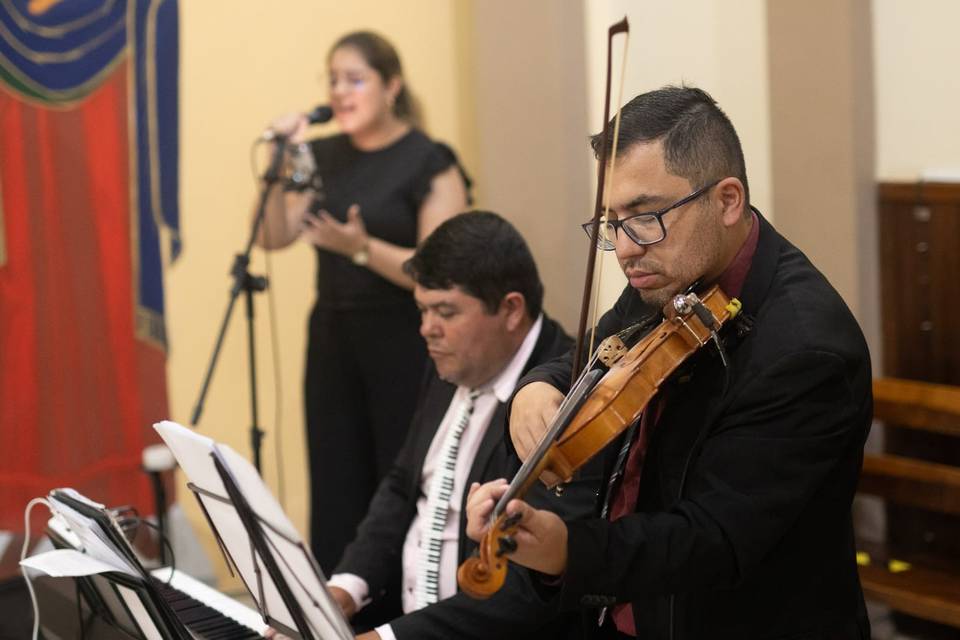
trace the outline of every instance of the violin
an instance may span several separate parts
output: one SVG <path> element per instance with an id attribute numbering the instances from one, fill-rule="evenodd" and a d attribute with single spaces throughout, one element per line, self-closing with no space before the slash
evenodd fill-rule
<path id="1" fill-rule="evenodd" d="M 487 598 L 498 590 L 505 580 L 508 563 L 507 556 L 518 548 L 514 537 L 519 521 L 506 515 L 506 506 L 512 499 L 522 497 L 544 471 L 550 471 L 564 482 L 569 481 L 575 472 L 636 421 L 646 406 L 673 372 L 686 360 L 710 342 L 714 342 L 726 366 L 726 358 L 717 332 L 740 311 L 739 301 L 730 298 L 716 285 L 701 298 L 692 292 L 675 296 L 663 309 L 664 321 L 628 349 L 623 341 L 638 330 L 636 325 L 604 340 L 560 406 L 554 419 L 538 446 L 524 463 L 495 507 L 491 517 L 493 521 L 480 543 L 478 555 L 468 559 L 459 567 L 457 576 L 460 589 L 474 598 Z M 597 360 L 609 367 L 605 372 L 596 365 Z"/>

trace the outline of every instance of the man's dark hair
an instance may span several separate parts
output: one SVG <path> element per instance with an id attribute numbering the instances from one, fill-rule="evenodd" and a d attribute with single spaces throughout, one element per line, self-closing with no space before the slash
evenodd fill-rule
<path id="1" fill-rule="evenodd" d="M 418 284 L 427 289 L 448 289 L 458 286 L 467 293 L 481 300 L 491 314 L 496 312 L 503 298 L 510 292 L 519 292 L 524 296 L 529 317 L 534 320 L 542 310 L 543 289 L 533 257 L 524 239 L 510 223 L 495 213 L 484 211 L 472 211 L 450 218 L 436 228 L 403 266 L 404 270 Z"/>
<path id="2" fill-rule="evenodd" d="M 699 88 L 668 86 L 635 97 L 622 108 L 617 148 L 618 157 L 629 150 L 634 144 L 662 140 L 666 168 L 670 173 L 687 179 L 693 188 L 699 188 L 715 180 L 730 176 L 738 178 L 744 186 L 746 203 L 749 204 L 749 191 L 742 148 L 737 134 L 730 120 L 709 94 Z M 598 160 L 602 150 L 602 132 L 591 137 L 591 145 Z M 612 120 L 608 127 L 612 133 L 614 124 Z"/>

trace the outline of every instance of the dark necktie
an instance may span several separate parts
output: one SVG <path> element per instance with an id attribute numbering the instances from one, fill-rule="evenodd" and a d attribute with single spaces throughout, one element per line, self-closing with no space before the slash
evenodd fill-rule
<path id="1" fill-rule="evenodd" d="M 641 474 L 651 431 L 660 415 L 663 405 L 662 396 L 656 396 L 648 404 L 641 416 L 639 425 L 624 468 L 622 480 L 612 500 L 609 516 L 611 522 L 634 511 L 638 500 Z M 636 635 L 632 604 L 628 602 L 618 604 L 613 607 L 611 615 L 618 630 L 622 633 L 634 636 Z"/>

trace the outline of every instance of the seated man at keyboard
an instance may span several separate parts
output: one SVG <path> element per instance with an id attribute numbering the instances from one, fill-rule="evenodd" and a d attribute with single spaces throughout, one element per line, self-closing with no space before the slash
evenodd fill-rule
<path id="1" fill-rule="evenodd" d="M 543 288 L 532 256 L 523 238 L 508 222 L 492 212 L 473 212 L 459 215 L 440 225 L 420 246 L 404 268 L 415 280 L 414 296 L 422 315 L 420 330 L 432 359 L 423 383 L 418 406 L 407 439 L 392 468 L 379 487 L 355 537 L 329 581 L 330 590 L 349 618 L 373 601 L 398 597 L 389 586 L 400 583 L 403 616 L 390 620 L 368 620 L 367 627 L 379 625 L 361 639 L 486 638 L 559 638 L 569 628 L 554 610 L 542 606 L 532 593 L 531 575 L 511 566 L 504 587 L 488 600 L 475 600 L 458 591 L 456 573 L 459 564 L 473 553 L 477 545 L 465 535 L 465 499 L 471 484 L 514 475 L 520 463 L 508 455 L 503 439 L 506 404 L 518 380 L 529 368 L 568 351 L 572 342 L 560 326 L 542 312 Z M 539 486 L 526 496 L 567 517 L 588 516 L 597 483 L 581 479 L 570 484 L 560 498 Z M 330 514 L 330 526 L 336 526 L 336 514 Z"/>

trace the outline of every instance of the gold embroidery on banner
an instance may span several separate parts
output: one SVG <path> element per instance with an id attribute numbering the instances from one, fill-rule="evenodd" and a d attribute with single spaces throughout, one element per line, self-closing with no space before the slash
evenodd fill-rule
<path id="1" fill-rule="evenodd" d="M 148 334 L 141 331 L 140 310 L 146 311 L 140 304 L 139 208 L 138 203 L 139 197 L 137 144 L 138 134 L 136 112 L 136 101 L 137 79 L 136 67 L 137 35 L 135 27 L 135 8 L 132 2 L 127 8 L 127 86 L 126 90 L 127 105 L 128 166 L 130 241 L 131 255 L 131 281 L 135 337 L 146 339 Z"/>
<path id="2" fill-rule="evenodd" d="M 161 256 L 161 265 L 170 265 L 169 242 L 167 236 L 176 232 L 167 228 L 163 214 L 161 182 L 161 165 L 159 149 L 158 94 L 156 66 L 157 48 L 156 18 L 159 7 L 163 0 L 152 0 L 147 13 L 145 32 L 146 100 L 149 156 L 151 211 L 157 233 Z"/>
<path id="3" fill-rule="evenodd" d="M 26 89 L 58 103 L 52 106 L 14 86 L 0 84 L 0 88 L 11 90 L 26 103 L 47 108 L 66 109 L 81 101 L 115 71 L 118 64 L 127 61 L 127 109 L 129 213 L 131 252 L 131 281 L 135 337 L 156 348 L 166 350 L 165 324 L 162 314 L 141 305 L 140 278 L 140 252 L 138 158 L 137 88 L 138 76 L 136 65 L 137 38 L 136 23 L 136 2 L 131 1 L 126 7 L 126 15 L 95 38 L 69 51 L 58 53 L 35 52 L 14 37 L 4 25 L 0 24 L 0 34 L 24 57 L 36 63 L 67 62 L 77 60 L 93 50 L 125 27 L 127 31 L 127 43 L 109 63 L 94 76 L 81 85 L 67 90 L 50 90 L 25 75 L 0 53 L 0 62 L 11 76 Z M 156 125 L 157 118 L 155 52 L 156 43 L 155 24 L 159 0 L 152 0 L 147 20 L 148 55 L 147 68 L 148 135 L 151 171 L 153 214 L 160 230 L 162 218 L 159 191 L 159 155 Z M 45 36 L 62 37 L 72 30 L 85 27 L 108 14 L 116 4 L 116 0 L 108 0 L 98 9 L 69 23 L 51 27 L 35 24 L 17 10 L 9 0 L 0 0 L 0 4 L 23 31 Z M 48 11 L 62 0 L 31 0 L 27 10 L 34 16 Z M 0 267 L 6 259 L 2 203 L 0 198 Z"/>
<path id="4" fill-rule="evenodd" d="M 36 24 L 27 17 L 20 13 L 11 0 L 2 0 L 2 6 L 21 30 L 43 36 L 50 37 L 63 37 L 71 31 L 86 27 L 105 15 L 109 14 L 117 0 L 107 0 L 100 8 L 72 21 L 55 26 L 48 26 Z M 34 10 L 36 0 L 32 0 L 31 5 L 27 10 L 36 15 L 43 12 Z M 54 5 L 48 2 L 43 8 L 44 12 Z"/>
<path id="5" fill-rule="evenodd" d="M 29 0 L 28 7 L 28 12 L 32 15 L 42 15 L 61 2 L 61 0 Z"/>
<path id="6" fill-rule="evenodd" d="M 144 36 L 145 68 L 147 138 L 150 185 L 139 185 L 139 170 L 136 175 L 138 190 L 145 188 L 149 189 L 151 214 L 157 231 L 157 240 L 160 245 L 161 256 L 164 256 L 165 241 L 164 236 L 165 225 L 161 214 L 162 210 L 160 191 L 160 165 L 158 131 L 156 71 L 156 15 L 162 0 L 151 0 L 146 19 Z M 134 214 L 136 234 L 134 247 L 137 268 L 135 285 L 136 321 L 136 337 L 159 349 L 165 350 L 167 345 L 164 318 L 161 314 L 141 304 L 139 267 L 141 266 L 139 251 L 139 209 Z M 136 60 L 135 45 L 131 51 L 131 59 Z M 167 258 L 161 257 L 161 270 L 167 262 Z M 129 32 L 135 36 L 135 27 L 131 24 Z M 134 123 L 135 141 L 138 133 Z M 134 78 L 138 80 L 135 69 Z"/>
<path id="7" fill-rule="evenodd" d="M 7 41 L 15 50 L 28 60 L 37 64 L 44 64 L 70 62 L 78 60 L 88 53 L 94 50 L 122 30 L 124 26 L 124 20 L 121 19 L 97 36 L 78 47 L 64 52 L 35 52 L 17 39 L 1 21 L 0 24 L 0 37 Z"/>
<path id="8" fill-rule="evenodd" d="M 101 71 L 81 85 L 68 90 L 54 90 L 44 87 L 18 71 L 2 53 L 0 53 L 0 67 L 4 67 L 9 74 L 30 90 L 38 94 L 50 102 L 39 99 L 35 96 L 24 93 L 16 87 L 0 82 L 0 89 L 8 88 L 8 92 L 15 92 L 17 97 L 28 104 L 45 108 L 65 110 L 72 108 L 87 97 L 94 90 L 103 83 L 106 78 L 114 72 L 117 65 L 125 59 L 128 49 L 124 47 Z"/>
<path id="9" fill-rule="evenodd" d="M 139 195 L 141 186 L 139 182 L 138 133 L 136 94 L 139 79 L 136 64 L 136 56 L 139 43 L 137 39 L 135 8 L 132 3 L 128 5 L 127 16 L 128 41 L 127 46 L 127 101 L 129 194 L 130 208 L 131 278 L 135 338 L 161 350 L 166 350 L 166 338 L 164 320 L 161 314 L 141 304 L 140 276 L 141 258 L 140 252 Z"/>

